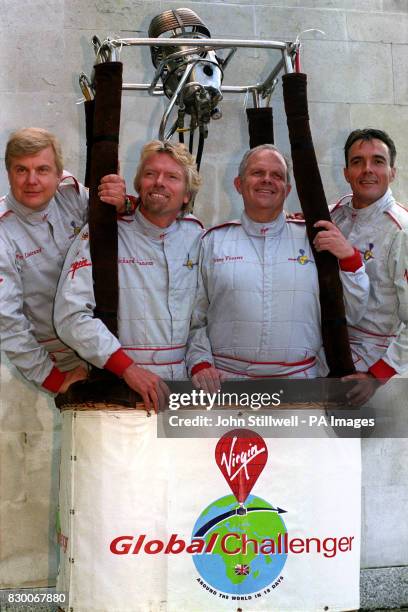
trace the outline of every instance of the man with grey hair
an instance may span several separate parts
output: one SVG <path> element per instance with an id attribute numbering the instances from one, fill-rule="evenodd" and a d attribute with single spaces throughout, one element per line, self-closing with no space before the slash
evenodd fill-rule
<path id="1" fill-rule="evenodd" d="M 183 145 L 154 140 L 145 145 L 142 150 L 135 180 L 135 187 L 139 195 L 139 206 L 133 218 L 124 218 L 118 225 L 119 300 L 118 319 L 119 337 L 113 336 L 100 319 L 94 317 L 95 300 L 93 290 L 88 230 L 85 226 L 68 254 L 57 293 L 55 305 L 55 322 L 59 336 L 83 358 L 99 368 L 105 368 L 124 380 L 129 387 L 140 394 L 148 412 L 164 406 L 169 390 L 163 379 L 186 379 L 185 354 L 189 326 L 197 285 L 198 253 L 202 228 L 197 219 L 185 213 L 192 198 L 198 190 L 200 182 L 194 159 Z"/>
<path id="2" fill-rule="evenodd" d="M 0 278 L 1 306 L 0 327 L 1 347 L 22 375 L 28 380 L 49 392 L 64 392 L 74 382 L 86 376 L 86 371 L 77 356 L 57 338 L 52 322 L 53 302 L 59 277 L 67 250 L 86 220 L 88 208 L 88 192 L 75 178 L 64 173 L 61 146 L 54 134 L 40 128 L 32 127 L 18 130 L 11 135 L 6 147 L 5 160 L 11 192 L 0 201 Z M 114 205 L 119 212 L 125 208 L 125 182 L 119 175 L 109 175 L 102 178 L 99 193 L 101 201 Z"/>
<path id="3" fill-rule="evenodd" d="M 302 220 L 287 219 L 283 210 L 284 202 L 291 189 L 288 162 L 274 145 L 261 145 L 245 153 L 234 182 L 236 189 L 243 196 L 244 210 L 240 220 L 229 222 L 208 230 L 202 240 L 199 288 L 192 319 L 187 364 L 195 385 L 211 392 L 218 390 L 221 378 L 314 377 L 319 373 L 318 355 L 322 346 L 318 278 L 313 256 Z M 361 306 L 366 298 L 367 281 L 361 259 L 357 263 L 354 251 L 336 228 L 327 221 L 317 223 L 333 236 L 331 252 L 339 259 L 346 300 L 346 311 L 349 320 L 356 321 L 361 315 Z"/>

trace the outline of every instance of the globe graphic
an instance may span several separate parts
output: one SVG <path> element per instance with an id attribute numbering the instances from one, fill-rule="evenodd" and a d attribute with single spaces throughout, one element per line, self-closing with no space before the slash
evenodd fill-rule
<path id="1" fill-rule="evenodd" d="M 272 505 L 260 497 L 250 495 L 245 502 L 243 514 L 237 512 L 239 505 L 232 494 L 221 498 L 210 504 L 201 514 L 194 527 L 192 537 L 203 537 L 207 544 L 214 533 L 220 534 L 212 553 L 197 554 L 193 556 L 195 567 L 204 581 L 209 585 L 225 594 L 242 595 L 257 592 L 270 585 L 279 575 L 286 561 L 287 553 L 280 553 L 276 551 L 272 554 L 255 553 L 253 545 L 249 544 L 244 555 L 242 551 L 234 555 L 226 554 L 221 547 L 221 538 L 230 533 L 245 534 L 248 539 L 254 539 L 260 542 L 265 539 L 277 541 L 279 534 L 286 534 L 287 530 L 282 517 Z M 238 548 L 240 540 L 234 538 L 226 549 L 231 550 Z"/>

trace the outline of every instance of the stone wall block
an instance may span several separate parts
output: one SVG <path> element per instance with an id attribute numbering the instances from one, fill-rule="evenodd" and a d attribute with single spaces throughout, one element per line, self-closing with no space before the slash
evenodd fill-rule
<path id="1" fill-rule="evenodd" d="M 381 567 L 404 565 L 408 565 L 408 525 L 405 517 L 408 500 L 408 489 L 400 484 L 386 486 L 382 485 L 363 485 L 363 497 L 364 519 L 362 525 L 364 535 L 362 543 L 362 568 L 378 567 L 381 562 Z"/>
<path id="2" fill-rule="evenodd" d="M 383 0 L 383 5 L 382 9 L 385 13 L 386 11 L 395 12 L 408 13 L 408 5 L 406 1 L 407 0 Z"/>
<path id="3" fill-rule="evenodd" d="M 329 41 L 310 41 L 304 46 L 303 59 L 303 70 L 309 75 L 308 86 L 308 93 L 309 101 L 318 102 L 381 104 L 393 104 L 393 89 L 392 68 L 391 45 L 368 43 Z M 367 57 L 370 65 L 369 78 L 367 72 Z"/>
<path id="4" fill-rule="evenodd" d="M 224 207 L 224 202 L 219 202 L 218 173 L 219 169 L 217 165 L 207 160 L 206 164 L 201 167 L 200 172 L 203 182 L 194 204 L 194 213 L 200 220 L 206 228 L 210 227 L 216 223 L 217 221 L 220 209 Z"/>
<path id="5" fill-rule="evenodd" d="M 23 5 L 19 2 L 14 0 L 3 0 L 4 10 L 4 23 L 11 32 L 20 31 L 25 31 L 32 41 L 33 49 L 38 45 L 38 37 L 41 36 L 40 32 L 49 28 L 51 23 L 56 30 L 61 30 L 63 26 L 64 8 L 64 0 L 31 0 Z"/>
<path id="6" fill-rule="evenodd" d="M 6 588 L 17 584 L 21 587 L 36 586 L 46 586 L 55 584 L 56 572 L 56 540 L 54 524 L 55 508 L 53 504 L 50 510 L 48 496 L 40 502 L 13 503 L 9 502 L 0 505 L 0 523 L 2 527 L 2 534 L 8 534 L 7 538 L 3 537 L 0 555 L 0 588 Z"/>
<path id="7" fill-rule="evenodd" d="M 0 504 L 7 502 L 23 502 L 27 499 L 26 482 L 25 457 L 26 442 L 27 434 L 22 432 L 9 432 L 5 433 L 3 431 L 0 435 L 0 481 L 1 497 Z"/>
<path id="8" fill-rule="evenodd" d="M 345 9 L 351 11 L 357 10 L 366 11 L 382 10 L 382 0 L 359 0 L 357 3 L 356 0 L 297 0 L 299 6 L 310 8 Z"/>
<path id="9" fill-rule="evenodd" d="M 335 203 L 343 195 L 349 193 L 349 188 L 344 178 L 343 169 L 344 164 L 335 165 L 319 164 L 319 168 L 321 176 L 328 205 Z"/>
<path id="10" fill-rule="evenodd" d="M 408 448 L 403 439 L 387 438 L 369 438 L 362 441 L 363 455 L 363 473 L 364 481 L 367 486 L 383 486 L 396 485 L 402 482 L 408 482 Z M 407 495 L 408 493 L 408 483 L 407 485 Z"/>
<path id="11" fill-rule="evenodd" d="M 147 31 L 151 20 L 155 15 L 161 12 L 161 4 L 160 0 L 150 0 L 146 2 L 142 0 L 122 0 L 119 2 L 116 0 L 91 0 L 87 3 L 82 0 L 69 0 L 69 2 L 65 2 L 65 28 L 82 29 L 102 29 L 106 30 L 106 34 L 117 34 L 121 30 L 126 31 L 126 36 L 136 37 L 147 35 Z"/>
<path id="12" fill-rule="evenodd" d="M 50 29 L 39 31 L 35 46 L 35 54 L 31 45 L 27 43 L 27 34 L 24 33 L 15 35 L 15 46 L 18 51 L 19 61 L 14 64 L 17 74 L 17 86 L 19 91 L 28 93 L 35 92 L 61 93 L 63 91 L 68 91 L 67 84 L 69 80 L 63 68 L 64 62 L 64 39 L 61 31 Z"/>
<path id="13" fill-rule="evenodd" d="M 147 140 L 158 138 L 159 127 L 163 113 L 169 102 L 167 98 L 163 97 L 150 97 L 147 92 L 138 92 L 130 91 L 123 93 L 120 138 L 120 146 L 119 155 L 121 160 L 128 162 L 133 161 L 133 173 L 132 180 L 141 149 Z M 166 129 L 169 129 L 177 117 L 176 113 L 170 116 Z"/>
<path id="14" fill-rule="evenodd" d="M 325 39 L 330 40 L 346 40 L 346 18 L 344 12 L 328 10 L 323 10 L 300 8 L 281 8 L 277 7 L 272 10 L 267 10 L 262 6 L 256 6 L 256 12 L 257 34 L 261 39 L 278 40 L 295 40 L 297 36 L 304 30 L 314 28 L 321 30 L 326 34 Z M 305 32 L 301 34 L 302 40 L 323 38 L 321 34 L 314 32 Z"/>
<path id="15" fill-rule="evenodd" d="M 347 26 L 348 36 L 350 40 L 368 42 L 400 43 L 403 44 L 407 42 L 408 38 L 408 15 L 402 14 L 385 14 L 382 12 L 372 13 L 368 15 L 364 12 L 351 12 L 347 14 Z"/>
<path id="16" fill-rule="evenodd" d="M 311 102 L 309 106 L 310 123 L 316 155 L 320 163 L 340 165 L 344 164 L 344 156 L 342 144 L 345 142 L 350 130 L 350 107 L 348 104 L 320 103 Z"/>
<path id="17" fill-rule="evenodd" d="M 3 98 L 3 92 L 12 92 L 16 90 L 18 86 L 18 74 L 16 68 L 16 58 L 19 54 L 15 47 L 15 35 L 10 32 L 6 26 L 4 21 L 0 21 L 0 93 Z M 3 120 L 2 125 L 6 124 L 7 118 L 0 104 L 0 116 Z"/>
<path id="18" fill-rule="evenodd" d="M 392 47 L 393 67 L 394 77 L 395 104 L 400 105 L 408 105 L 408 45 L 393 44 Z M 398 118 L 400 110 L 402 114 L 405 111 L 398 106 L 398 113 L 394 108 L 392 113 Z M 401 120 L 401 126 L 403 125 Z"/>
<path id="19" fill-rule="evenodd" d="M 28 434 L 25 448 L 27 483 L 27 492 L 28 498 L 32 501 L 43 501 L 46 494 L 50 498 L 56 500 L 58 495 L 58 480 L 60 451 L 59 440 L 59 434 L 50 432 L 32 433 Z"/>

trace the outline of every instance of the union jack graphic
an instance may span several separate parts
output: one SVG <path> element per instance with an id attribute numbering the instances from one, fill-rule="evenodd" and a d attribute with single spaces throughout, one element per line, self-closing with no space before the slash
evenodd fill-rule
<path id="1" fill-rule="evenodd" d="M 244 576 L 249 575 L 250 571 L 250 569 L 249 565 L 243 564 L 237 564 L 234 569 L 236 575 L 239 576 Z"/>

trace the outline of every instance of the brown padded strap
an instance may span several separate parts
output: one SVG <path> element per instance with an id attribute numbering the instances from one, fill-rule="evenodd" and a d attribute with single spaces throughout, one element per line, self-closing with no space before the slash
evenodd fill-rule
<path id="1" fill-rule="evenodd" d="M 93 140 L 90 179 L 90 208 L 89 215 L 90 245 L 96 305 L 95 316 L 101 319 L 112 333 L 117 335 L 118 331 L 117 317 L 118 299 L 118 252 L 117 217 L 115 207 L 101 202 L 98 196 L 98 186 L 102 177 L 108 174 L 116 174 L 118 170 L 118 142 L 120 123 L 122 80 L 122 62 L 107 62 L 95 65 L 95 103 L 93 127 Z"/>
<path id="2" fill-rule="evenodd" d="M 313 247 L 313 240 L 317 232 L 313 225 L 319 220 L 331 220 L 316 158 L 309 122 L 307 98 L 307 76 L 301 73 L 285 74 L 282 79 L 284 100 L 291 147 L 294 175 L 299 198 L 305 219 L 308 237 L 314 254 L 319 280 L 323 343 L 330 377 L 341 377 L 355 372 L 349 343 L 343 297 L 343 291 L 337 258 L 327 252 L 317 252 Z"/>
<path id="3" fill-rule="evenodd" d="M 250 108 L 246 109 L 250 142 L 249 143 L 251 149 L 259 145 L 266 144 L 274 144 L 273 115 L 273 111 L 271 107 L 264 107 L 260 108 Z"/>

